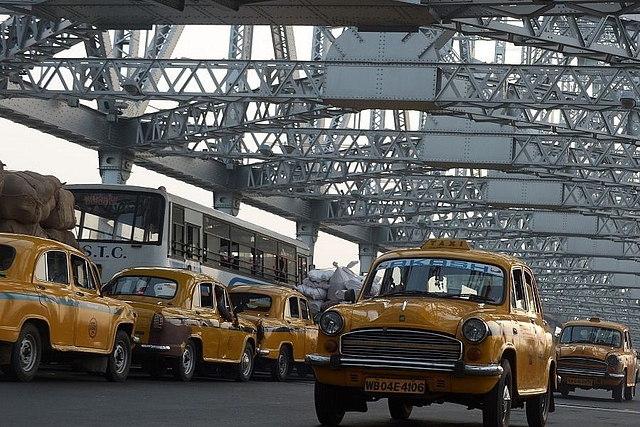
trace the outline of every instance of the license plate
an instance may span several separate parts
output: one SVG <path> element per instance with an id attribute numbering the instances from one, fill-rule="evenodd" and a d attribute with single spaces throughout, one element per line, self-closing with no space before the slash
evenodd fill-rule
<path id="1" fill-rule="evenodd" d="M 571 378 L 567 378 L 567 384 L 571 385 L 588 386 L 592 386 L 593 382 L 589 379 Z"/>
<path id="2" fill-rule="evenodd" d="M 400 379 L 374 378 L 365 378 L 365 391 L 368 392 L 393 393 L 408 394 L 423 394 L 426 390 L 426 384 L 424 380 Z"/>

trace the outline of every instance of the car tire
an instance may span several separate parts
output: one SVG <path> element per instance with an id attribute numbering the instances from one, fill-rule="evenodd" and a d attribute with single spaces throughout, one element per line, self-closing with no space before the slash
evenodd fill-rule
<path id="1" fill-rule="evenodd" d="M 315 408 L 318 421 L 324 426 L 338 426 L 342 420 L 345 414 L 344 402 L 341 398 L 340 387 L 329 385 L 321 383 L 315 380 L 314 393 Z"/>
<path id="2" fill-rule="evenodd" d="M 388 405 L 389 413 L 392 419 L 397 420 L 407 420 L 410 416 L 414 405 L 409 404 L 404 401 L 400 399 L 394 398 L 388 398 Z"/>
<path id="3" fill-rule="evenodd" d="M 560 392 L 563 397 L 567 397 L 569 395 L 570 391 L 569 385 L 562 383 L 558 385 L 558 391 Z"/>
<path id="4" fill-rule="evenodd" d="M 39 331 L 35 325 L 28 323 L 23 326 L 17 341 L 12 345 L 10 363 L 7 368 L 7 373 L 9 377 L 15 381 L 25 382 L 30 381 L 34 378 L 37 373 L 41 359 L 42 351 L 41 339 Z"/>
<path id="5" fill-rule="evenodd" d="M 553 386 L 550 378 L 548 382 L 547 390 L 545 393 L 526 399 L 526 414 L 529 427 L 544 427 L 547 421 L 550 407 L 553 397 Z"/>
<path id="6" fill-rule="evenodd" d="M 272 361 L 270 371 L 272 380 L 281 382 L 285 381 L 290 371 L 291 365 L 292 360 L 288 348 L 283 346 L 280 349 L 277 360 Z"/>
<path id="7" fill-rule="evenodd" d="M 128 376 L 131 363 L 131 346 L 129 337 L 126 332 L 119 330 L 116 334 L 112 351 L 107 358 L 107 366 L 105 376 L 108 381 L 117 382 L 123 382 Z"/>
<path id="8" fill-rule="evenodd" d="M 624 391 L 624 399 L 628 401 L 631 401 L 635 395 L 635 391 L 637 379 L 636 377 L 636 382 L 634 382 L 634 385 L 630 387 L 625 384 Z"/>
<path id="9" fill-rule="evenodd" d="M 165 358 L 161 357 L 152 357 L 144 361 L 143 368 L 152 378 L 157 379 L 161 379 L 164 377 L 168 370 L 167 362 Z"/>
<path id="10" fill-rule="evenodd" d="M 620 383 L 620 384 L 614 387 L 612 391 L 612 398 L 617 402 L 622 402 L 623 398 L 624 389 L 626 385 L 626 380 L 623 379 Z"/>
<path id="11" fill-rule="evenodd" d="M 254 365 L 255 361 L 254 356 L 254 351 L 253 347 L 251 343 L 247 342 L 243 351 L 241 358 L 240 363 L 237 364 L 236 369 L 235 380 L 240 382 L 244 382 L 249 381 L 253 373 Z"/>
<path id="12" fill-rule="evenodd" d="M 313 370 L 309 365 L 301 363 L 300 363 L 296 365 L 296 372 L 299 378 L 306 378 L 309 374 L 313 372 Z"/>
<path id="13" fill-rule="evenodd" d="M 502 375 L 492 390 L 484 396 L 483 409 L 483 427 L 508 427 L 510 418 L 512 397 L 513 393 L 512 373 L 510 364 L 508 360 L 503 359 L 501 363 L 503 370 Z"/>
<path id="14" fill-rule="evenodd" d="M 193 340 L 188 340 L 185 345 L 185 347 L 180 357 L 176 359 L 172 370 L 175 379 L 180 381 L 187 382 L 192 379 L 196 370 L 198 356 L 196 347 Z"/>

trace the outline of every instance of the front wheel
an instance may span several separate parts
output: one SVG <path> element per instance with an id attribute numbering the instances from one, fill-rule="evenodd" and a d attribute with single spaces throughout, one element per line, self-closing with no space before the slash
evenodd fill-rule
<path id="1" fill-rule="evenodd" d="M 173 374 L 175 379 L 186 382 L 191 380 L 195 372 L 197 363 L 197 351 L 194 343 L 192 340 L 188 340 L 183 351 L 181 356 L 176 360 L 173 369 Z"/>
<path id="2" fill-rule="evenodd" d="M 35 376 L 39 367 L 42 350 L 40 334 L 37 328 L 32 323 L 26 323 L 22 329 L 17 342 L 12 345 L 10 363 L 7 369 L 7 373 L 14 381 L 26 382 L 32 380 Z"/>
<path id="3" fill-rule="evenodd" d="M 550 409 L 551 399 L 553 398 L 552 393 L 552 388 L 551 377 L 548 383 L 547 391 L 543 394 L 528 398 L 526 402 L 526 414 L 529 427 L 544 427 L 547 421 L 548 415 Z"/>
<path id="4" fill-rule="evenodd" d="M 405 402 L 400 399 L 392 398 L 388 398 L 388 407 L 391 418 L 395 420 L 406 420 L 410 417 L 413 407 L 414 406 Z"/>
<path id="5" fill-rule="evenodd" d="M 251 343 L 247 342 L 241 357 L 240 363 L 237 364 L 236 369 L 237 369 L 235 377 L 236 381 L 244 382 L 248 381 L 251 377 L 253 373 L 254 365 L 254 352 L 253 347 Z"/>
<path id="6" fill-rule="evenodd" d="M 342 420 L 345 414 L 345 408 L 340 395 L 340 390 L 338 387 L 321 383 L 316 380 L 314 388 L 314 397 L 316 413 L 319 422 L 324 426 L 338 426 Z"/>
<path id="7" fill-rule="evenodd" d="M 512 395 L 512 374 L 510 364 L 508 360 L 504 359 L 501 363 L 503 370 L 501 377 L 492 390 L 486 394 L 484 398 L 483 415 L 483 427 L 508 427 L 510 418 Z"/>
<path id="8" fill-rule="evenodd" d="M 122 382 L 128 377 L 131 361 L 131 348 L 129 336 L 123 331 L 121 330 L 116 333 L 113 349 L 107 360 L 107 367 L 105 375 L 108 381 L 117 382 Z"/>
<path id="9" fill-rule="evenodd" d="M 635 395 L 637 379 L 636 377 L 636 382 L 634 382 L 634 385 L 630 387 L 626 385 L 626 379 L 625 377 L 624 398 L 626 400 L 631 401 Z"/>
<path id="10" fill-rule="evenodd" d="M 278 358 L 272 362 L 271 369 L 271 377 L 274 381 L 278 381 L 280 382 L 285 381 L 289 373 L 291 364 L 291 360 L 290 353 L 286 347 L 281 347 L 279 353 Z"/>
<path id="11" fill-rule="evenodd" d="M 617 402 L 622 402 L 623 398 L 623 393 L 625 386 L 626 383 L 624 379 L 620 382 L 620 384 L 616 386 L 615 387 L 612 392 L 612 398 Z"/>

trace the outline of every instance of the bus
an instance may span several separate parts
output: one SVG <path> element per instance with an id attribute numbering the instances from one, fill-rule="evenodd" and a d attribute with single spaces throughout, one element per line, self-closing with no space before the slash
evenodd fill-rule
<path id="1" fill-rule="evenodd" d="M 138 266 L 156 266 L 185 268 L 204 273 L 230 286 L 238 284 L 264 284 L 273 283 L 293 286 L 300 283 L 307 274 L 310 263 L 310 248 L 302 241 L 279 234 L 250 222 L 166 192 L 162 187 L 158 189 L 116 184 L 74 184 L 63 187 L 73 193 L 75 200 L 76 235 L 79 245 L 101 270 L 101 281 L 106 282 L 117 272 L 124 268 Z"/>

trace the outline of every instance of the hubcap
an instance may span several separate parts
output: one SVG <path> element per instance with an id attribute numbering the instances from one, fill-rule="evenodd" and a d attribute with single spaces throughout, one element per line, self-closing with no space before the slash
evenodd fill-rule
<path id="1" fill-rule="evenodd" d="M 35 344 L 32 336 L 28 334 L 23 340 L 20 346 L 19 357 L 22 367 L 24 371 L 30 371 L 34 366 L 36 361 L 36 357 Z"/>
<path id="2" fill-rule="evenodd" d="M 192 370 L 194 361 L 192 352 L 191 352 L 189 347 L 186 347 L 184 353 L 183 352 L 182 363 L 183 371 L 185 374 L 189 374 Z"/>
<path id="3" fill-rule="evenodd" d="M 508 386 L 505 384 L 503 391 L 502 417 L 503 423 L 504 423 L 508 414 L 508 410 L 511 400 L 511 394 Z"/>
<path id="4" fill-rule="evenodd" d="M 114 362 L 116 370 L 119 373 L 123 372 L 126 366 L 127 357 L 125 349 L 123 345 L 119 343 L 114 350 Z"/>

